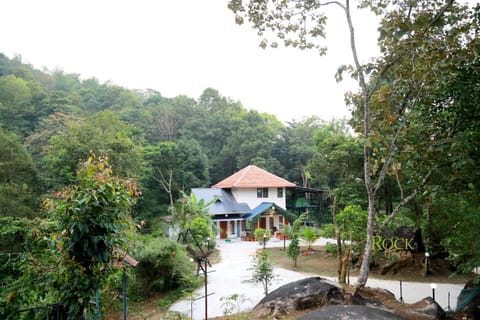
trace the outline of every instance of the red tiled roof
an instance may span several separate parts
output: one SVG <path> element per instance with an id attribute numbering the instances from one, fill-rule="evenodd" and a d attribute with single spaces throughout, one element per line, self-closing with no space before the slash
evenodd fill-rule
<path id="1" fill-rule="evenodd" d="M 263 187 L 261 188 L 274 187 L 295 187 L 295 184 L 288 181 L 260 168 L 253 165 L 250 165 L 237 172 L 216 184 L 211 187 L 216 188 L 256 188 Z"/>

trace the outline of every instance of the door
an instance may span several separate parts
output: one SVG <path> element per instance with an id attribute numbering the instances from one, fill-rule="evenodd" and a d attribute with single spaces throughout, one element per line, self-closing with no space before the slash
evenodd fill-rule
<path id="1" fill-rule="evenodd" d="M 259 222 L 259 227 L 263 229 L 266 229 L 266 217 L 262 216 L 264 217 L 260 217 Z"/>
<path id="2" fill-rule="evenodd" d="M 222 239 L 226 239 L 227 237 L 227 230 L 228 226 L 227 221 L 220 221 L 220 238 Z"/>

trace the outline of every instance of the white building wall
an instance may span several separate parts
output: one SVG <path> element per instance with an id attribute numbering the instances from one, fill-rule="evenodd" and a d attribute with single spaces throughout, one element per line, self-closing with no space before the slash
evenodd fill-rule
<path id="1" fill-rule="evenodd" d="M 253 188 L 249 189 L 245 188 L 239 189 L 232 189 L 232 193 L 236 200 L 240 203 L 247 203 L 251 209 L 256 207 L 263 202 L 272 202 L 283 209 L 286 209 L 286 201 L 285 197 L 286 195 L 286 191 L 283 187 L 283 197 L 278 199 L 277 194 L 277 188 L 269 188 L 268 194 L 268 198 L 257 198 L 257 188 Z"/>

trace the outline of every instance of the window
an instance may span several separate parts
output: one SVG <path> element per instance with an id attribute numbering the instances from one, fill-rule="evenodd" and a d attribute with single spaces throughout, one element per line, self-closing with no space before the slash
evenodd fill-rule
<path id="1" fill-rule="evenodd" d="M 268 188 L 257 188 L 257 198 L 268 198 Z"/>
<path id="2" fill-rule="evenodd" d="M 283 188 L 277 188 L 277 198 L 283 198 Z"/>

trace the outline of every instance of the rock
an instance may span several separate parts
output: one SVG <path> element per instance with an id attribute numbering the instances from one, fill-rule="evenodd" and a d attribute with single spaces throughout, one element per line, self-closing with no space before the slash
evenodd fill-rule
<path id="1" fill-rule="evenodd" d="M 430 297 L 425 298 L 413 304 L 402 304 L 396 300 L 395 295 L 391 292 L 387 290 L 379 288 L 371 288 L 365 287 L 355 293 L 350 299 L 350 303 L 357 305 L 364 305 L 369 307 L 396 314 L 407 319 L 441 319 L 445 318 L 445 312 L 437 302 L 436 302 Z"/>
<path id="2" fill-rule="evenodd" d="M 385 289 L 379 288 L 375 288 L 365 287 L 355 293 L 350 297 L 349 302 L 350 304 L 359 305 L 363 305 L 377 308 L 381 309 L 385 309 L 387 311 L 391 311 L 381 302 L 385 302 L 390 305 L 392 301 L 396 301 L 395 295 L 391 292 Z"/>
<path id="3" fill-rule="evenodd" d="M 308 277 L 282 286 L 273 291 L 265 297 L 253 308 L 252 313 L 255 317 L 264 318 L 271 316 L 276 317 L 288 314 L 292 311 L 298 310 L 302 310 L 330 305 L 343 303 L 343 290 L 340 285 L 320 277 Z"/>
<path id="4" fill-rule="evenodd" d="M 442 307 L 435 301 L 430 297 L 428 297 L 408 306 L 408 309 L 404 310 L 405 314 L 415 316 L 422 319 L 445 319 L 446 314 Z"/>
<path id="5" fill-rule="evenodd" d="M 297 319 L 298 320 L 315 320 L 319 319 L 324 320 L 404 320 L 406 319 L 390 312 L 383 310 L 367 306 L 359 305 L 335 305 L 333 306 L 328 306 L 316 311 L 312 312 Z"/>
<path id="6" fill-rule="evenodd" d="M 399 315 L 396 308 L 397 306 L 401 305 L 396 299 L 393 293 L 385 289 L 380 288 L 376 288 L 364 287 L 353 294 L 347 299 L 348 303 L 354 305 L 360 305 L 372 308 Z"/>

